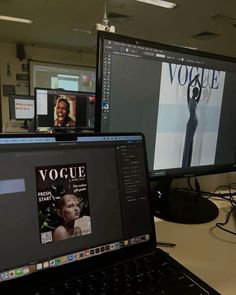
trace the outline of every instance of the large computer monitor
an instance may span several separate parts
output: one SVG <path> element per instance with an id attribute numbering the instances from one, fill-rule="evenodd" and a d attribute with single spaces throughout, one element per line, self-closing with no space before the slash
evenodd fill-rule
<path id="1" fill-rule="evenodd" d="M 35 112 L 36 116 L 35 121 L 35 130 L 41 130 L 45 128 L 49 128 L 57 132 L 71 131 L 90 130 L 94 130 L 94 123 L 95 101 L 95 93 L 87 92 L 81 92 L 69 91 L 58 89 L 35 88 Z"/>
<path id="2" fill-rule="evenodd" d="M 125 131 L 142 131 L 146 138 L 150 179 L 156 182 L 154 211 L 157 216 L 173 221 L 185 223 L 198 223 L 210 221 L 218 215 L 218 209 L 212 202 L 201 196 L 200 191 L 190 193 L 185 190 L 177 190 L 170 188 L 173 178 L 188 177 L 228 172 L 235 170 L 236 148 L 236 135 L 235 131 L 236 121 L 236 59 L 229 57 L 147 41 L 106 32 L 98 32 L 96 98 L 96 118 L 95 127 L 96 131 L 108 132 Z"/>
<path id="3" fill-rule="evenodd" d="M 9 112 L 10 120 L 30 120 L 34 118 L 34 108 L 35 110 L 34 103 L 35 101 L 33 96 L 24 95 L 10 94 L 8 98 L 9 98 Z"/>

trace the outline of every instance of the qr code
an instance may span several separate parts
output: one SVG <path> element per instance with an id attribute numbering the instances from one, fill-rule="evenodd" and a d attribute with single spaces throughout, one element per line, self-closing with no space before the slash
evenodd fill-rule
<path id="1" fill-rule="evenodd" d="M 52 242 L 52 232 L 50 231 L 46 232 L 41 233 L 41 241 L 43 244 L 46 243 Z"/>

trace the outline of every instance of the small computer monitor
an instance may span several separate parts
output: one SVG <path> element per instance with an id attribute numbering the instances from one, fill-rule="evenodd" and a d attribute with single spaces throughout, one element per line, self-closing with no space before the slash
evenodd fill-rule
<path id="1" fill-rule="evenodd" d="M 12 94 L 9 95 L 9 112 L 10 120 L 31 120 L 34 118 L 35 108 L 35 101 L 34 96 Z"/>
<path id="2" fill-rule="evenodd" d="M 35 115 L 36 113 L 35 122 L 35 127 L 37 131 L 43 128 L 49 128 L 55 131 L 71 131 L 90 130 L 94 130 L 95 102 L 95 93 L 89 92 L 82 92 L 68 91 L 57 89 L 35 88 Z"/>
<path id="3" fill-rule="evenodd" d="M 139 39 L 107 32 L 98 32 L 97 57 L 96 104 L 96 118 L 95 129 L 102 132 L 135 131 L 140 131 L 144 133 L 146 139 L 148 163 L 151 183 L 154 184 L 155 214 L 168 220 L 186 223 L 199 223 L 212 220 L 217 216 L 218 210 L 213 203 L 202 197 L 198 185 L 195 186 L 197 192 L 173 189 L 172 180 L 176 178 L 186 178 L 207 175 L 235 171 L 236 163 L 236 114 L 236 59 L 231 57 Z"/>

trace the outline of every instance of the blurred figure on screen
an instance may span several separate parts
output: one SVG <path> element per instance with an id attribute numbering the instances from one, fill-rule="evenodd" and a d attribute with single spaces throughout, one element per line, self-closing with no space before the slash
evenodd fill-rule
<path id="1" fill-rule="evenodd" d="M 202 91 L 202 87 L 199 80 L 199 74 L 198 74 L 189 82 L 187 90 L 187 103 L 189 111 L 189 117 L 186 128 L 184 147 L 183 154 L 182 163 L 182 167 L 191 167 L 192 155 L 194 138 L 195 134 L 198 124 L 197 110 L 197 106 L 201 96 Z M 191 87 L 193 87 L 192 91 L 192 95 L 191 92 Z"/>
<path id="2" fill-rule="evenodd" d="M 75 126 L 75 121 L 69 116 L 70 112 L 70 106 L 69 101 L 63 98 L 59 98 L 57 101 L 56 106 L 56 117 L 54 121 L 54 126 L 59 126 L 68 127 Z"/>

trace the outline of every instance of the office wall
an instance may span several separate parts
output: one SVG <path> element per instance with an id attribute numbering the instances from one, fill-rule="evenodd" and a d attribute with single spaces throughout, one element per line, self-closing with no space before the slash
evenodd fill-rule
<path id="1" fill-rule="evenodd" d="M 77 51 L 57 49 L 45 48 L 34 46 L 25 45 L 24 48 L 25 53 L 25 57 L 21 62 L 17 57 L 17 53 L 16 44 L 2 43 L 0 45 L 0 80 L 1 90 L 2 126 L 3 128 L 9 119 L 8 100 L 7 93 L 12 92 L 14 88 L 16 94 L 29 94 L 29 82 L 27 78 L 29 73 L 28 72 L 28 60 L 34 60 L 58 63 L 81 66 L 91 66 L 95 67 L 96 60 L 96 56 L 92 53 L 88 53 L 81 51 Z"/>

